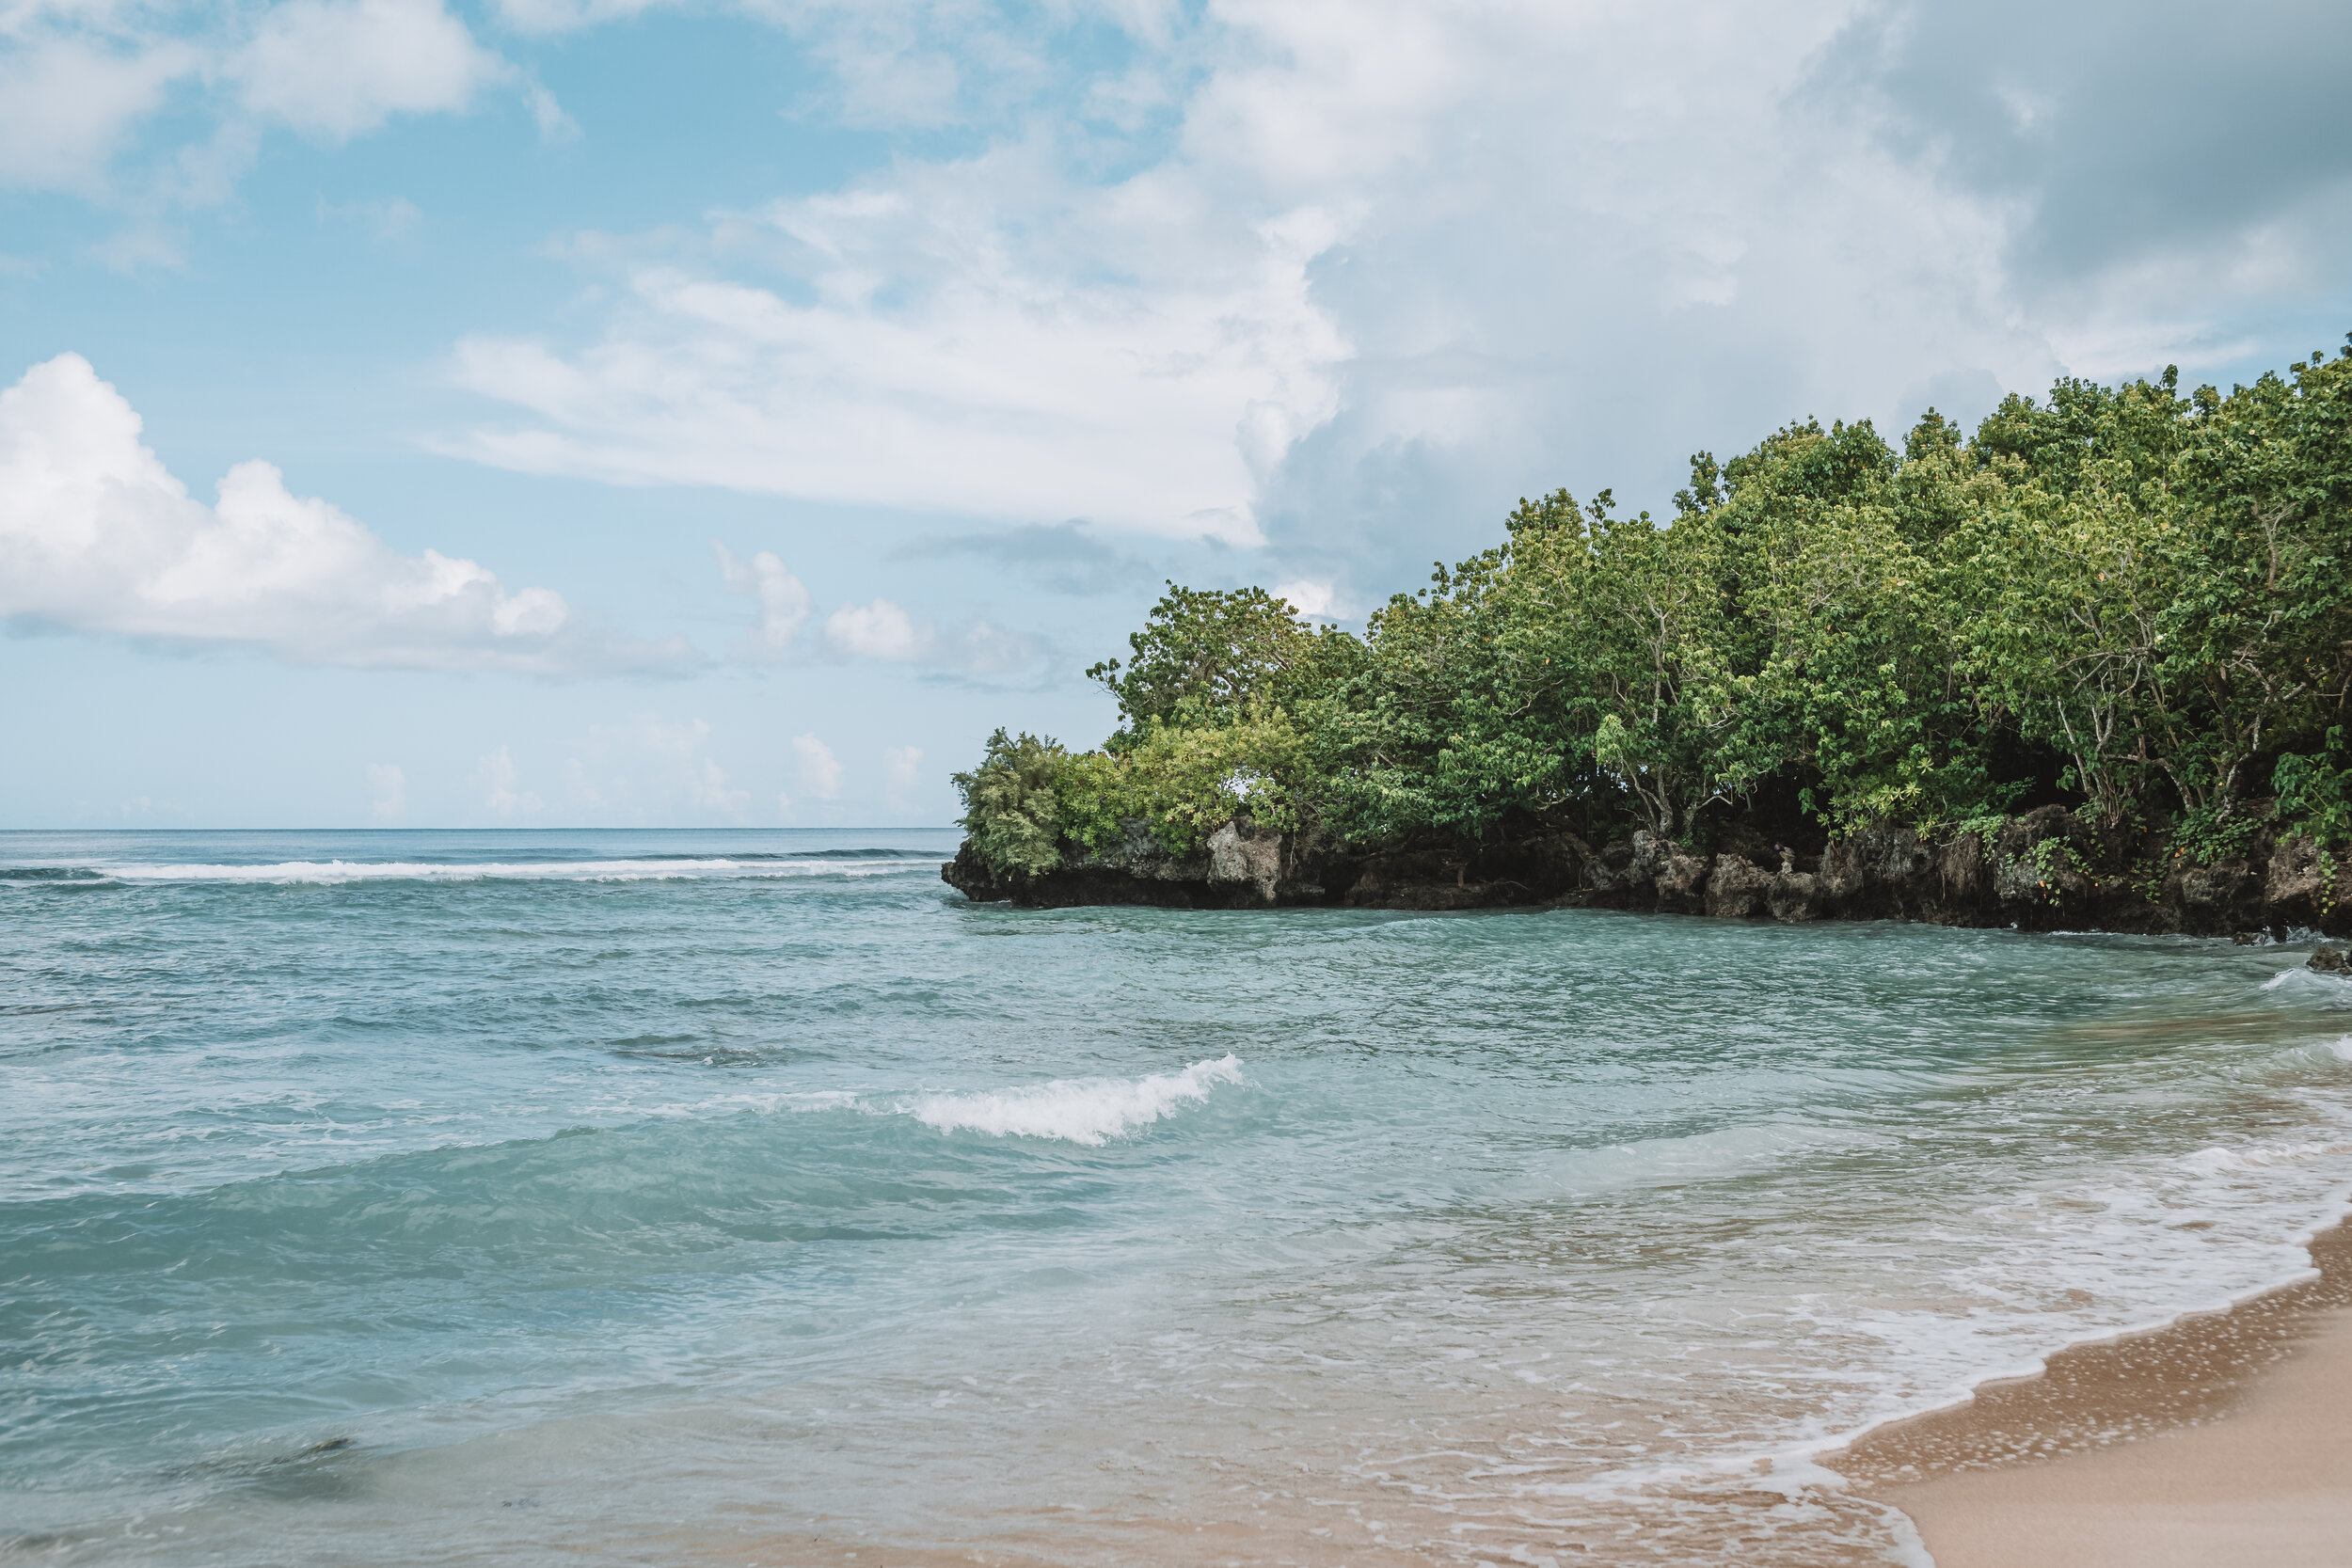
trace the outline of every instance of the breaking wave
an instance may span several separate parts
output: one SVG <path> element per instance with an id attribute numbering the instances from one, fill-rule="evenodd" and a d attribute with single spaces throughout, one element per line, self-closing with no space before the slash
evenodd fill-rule
<path id="1" fill-rule="evenodd" d="M 1222 1058 L 1196 1063 L 1175 1073 L 1148 1075 L 1136 1080 L 1103 1079 L 1059 1080 L 1007 1090 L 923 1096 L 904 1107 L 919 1120 L 942 1131 L 974 1130 L 994 1136 L 1021 1136 L 1057 1139 L 1097 1147 L 1115 1137 L 1126 1136 L 1184 1106 L 1205 1101 L 1216 1085 L 1242 1083 L 1241 1060 L 1230 1053 Z"/>

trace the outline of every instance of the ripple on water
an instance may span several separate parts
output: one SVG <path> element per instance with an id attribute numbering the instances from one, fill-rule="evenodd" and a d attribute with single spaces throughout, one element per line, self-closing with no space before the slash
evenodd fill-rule
<path id="1" fill-rule="evenodd" d="M 1344 1555 L 1346 1561 L 1887 1563 L 1915 1551 L 1898 1515 L 1836 1488 L 1808 1457 L 1869 1421 L 1933 1404 L 2071 1341 L 2220 1302 L 2304 1267 L 2296 1240 L 2352 1183 L 2352 986 L 2300 972 L 2302 948 L 1871 926 L 1788 927 L 1569 911 L 1027 911 L 963 905 L 935 884 L 950 836 L 778 834 L 0 835 L 12 941 L 0 949 L 0 1325 L 18 1398 L 0 1405 L 0 1488 L 56 1561 L 593 1561 L 885 1548 L 894 1560 L 989 1551 L 1094 1563 Z M 104 885 L 114 897 L 46 899 L 40 888 Z"/>

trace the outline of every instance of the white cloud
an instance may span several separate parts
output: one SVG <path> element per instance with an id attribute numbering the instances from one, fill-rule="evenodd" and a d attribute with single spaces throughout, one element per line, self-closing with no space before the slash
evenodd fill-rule
<path id="1" fill-rule="evenodd" d="M 867 605 L 844 605 L 826 620 L 824 634 L 828 644 L 839 653 L 894 662 L 912 662 L 925 655 L 931 639 L 928 626 L 919 632 L 902 608 L 886 598 L 877 598 Z"/>
<path id="2" fill-rule="evenodd" d="M 983 517 L 1271 542 L 1279 574 L 1347 604 L 1494 531 L 1513 498 L 1565 483 L 1662 506 L 1692 447 L 1736 450 L 1806 413 L 1908 422 L 1907 391 L 1944 380 L 2032 390 L 2064 369 L 2112 374 L 2217 361 L 2247 347 L 2211 323 L 2261 300 L 2320 298 L 2334 284 L 2320 216 L 2278 230 L 2241 224 L 2218 248 L 2103 259 L 2067 293 L 2021 275 L 2019 240 L 2035 219 L 2008 177 L 1969 180 L 1887 134 L 1879 77 L 1842 94 L 1822 74 L 1872 19 L 1919 13 L 1965 46 L 1969 83 L 1918 86 L 1911 57 L 1861 65 L 1924 103 L 1992 83 L 2038 35 L 1893 0 L 1631 6 L 1232 0 L 1193 12 L 1149 6 L 1107 18 L 1132 43 L 1092 75 L 1058 55 L 1039 74 L 1037 24 L 983 7 L 958 15 L 897 5 L 855 24 L 821 5 L 761 8 L 834 65 L 841 119 L 954 108 L 990 150 L 944 160 L 907 155 L 841 189 L 714 216 L 701 230 L 581 245 L 578 254 L 617 275 L 600 324 L 568 342 L 482 334 L 459 343 L 456 379 L 514 410 L 451 444 L 486 463 L 628 483 L 685 483 Z M 2101 150 L 2131 143 L 2169 182 L 2216 202 L 2232 180 L 2109 113 L 2075 138 L 2082 189 L 2131 209 L 2146 181 L 2104 179 Z M 2294 150 L 2250 161 L 2289 171 L 2312 211 L 2340 211 L 2341 112 L 2316 86 L 2296 96 Z M 2065 23 L 2074 69 L 2131 85 L 2142 54 L 2106 46 L 2131 14 L 2109 5 Z M 869 605 L 835 616 L 834 644 L 911 660 L 921 627 Z M 922 83 L 933 38 L 952 38 L 959 81 Z M 2262 125 L 2240 97 L 2194 110 L 2201 123 Z M 2259 34 L 2282 36 L 2323 8 L 2270 7 Z M 542 3 L 548 22 L 591 20 L 613 6 Z M 1970 150 L 1931 112 L 1913 142 Z M 2225 39 L 2239 24 L 2216 12 L 2197 25 Z M 1108 13 L 1054 8 L 1093 26 Z"/>
<path id="3" fill-rule="evenodd" d="M 716 540 L 712 545 L 726 582 L 736 590 L 750 594 L 759 605 L 760 617 L 756 629 L 738 652 L 777 657 L 789 653 L 813 610 L 810 593 L 773 552 L 759 551 L 748 562 L 740 561 Z"/>
<path id="4" fill-rule="evenodd" d="M 597 24 L 628 18 L 657 8 L 662 0 L 498 0 L 496 9 L 501 22 L 517 32 L 546 34 L 567 31 Z"/>
<path id="5" fill-rule="evenodd" d="M 509 70 L 498 56 L 479 47 L 466 27 L 437 0 L 290 0 L 270 9 L 252 38 L 227 64 L 245 108 L 322 139 L 341 141 L 375 128 L 396 113 L 462 112 L 480 89 L 502 78 Z"/>
<path id="6" fill-rule="evenodd" d="M 979 622 L 955 633 L 942 633 L 930 621 L 915 622 L 900 605 L 879 596 L 866 605 L 848 604 L 837 609 L 824 623 L 823 635 L 827 647 L 836 655 L 948 670 L 974 675 L 1002 674 L 1034 659 L 1038 651 L 1028 640 Z"/>
<path id="7" fill-rule="evenodd" d="M 1351 612 L 1342 607 L 1336 589 L 1331 581 L 1302 579 L 1278 585 L 1271 591 L 1274 597 L 1284 600 L 1300 614 L 1311 618 L 1340 618 Z"/>
<path id="8" fill-rule="evenodd" d="M 397 765 L 383 763 L 370 763 L 367 769 L 373 798 L 370 808 L 371 817 L 379 822 L 394 821 L 404 815 L 405 807 L 405 780 L 404 770 Z"/>
<path id="9" fill-rule="evenodd" d="M 885 809 L 894 814 L 902 814 L 914 809 L 920 782 L 919 768 L 923 753 L 919 747 L 886 747 L 883 752 L 883 799 Z"/>
<path id="10" fill-rule="evenodd" d="M 629 268 L 627 304 L 602 341 L 567 354 L 528 340 L 483 336 L 460 343 L 453 369 L 460 385 L 524 410 L 522 421 L 472 431 L 453 449 L 501 467 L 627 483 L 688 483 L 1022 520 L 1087 517 L 1107 526 L 1249 543 L 1259 537 L 1252 501 L 1262 473 L 1337 407 L 1330 367 L 1347 354 L 1343 336 L 1311 299 L 1308 267 L 1343 231 L 1343 219 L 1311 204 L 1229 220 L 1191 182 L 1154 176 L 1105 190 L 1067 181 L 1042 144 L 1003 148 L 962 165 L 904 166 L 869 185 L 726 221 L 727 243 L 780 259 L 791 276 L 784 289 L 661 263 Z"/>
<path id="11" fill-rule="evenodd" d="M 535 816 L 544 810 L 544 802 L 538 795 L 519 788 L 519 770 L 507 746 L 501 746 L 479 759 L 474 781 L 484 787 L 484 805 L 493 814 L 502 818 Z"/>
<path id="12" fill-rule="evenodd" d="M 843 769 L 831 748 L 812 732 L 793 737 L 792 746 L 796 761 L 797 786 L 803 796 L 822 800 L 832 800 L 839 798 L 843 780 Z"/>
<path id="13" fill-rule="evenodd" d="M 542 141 L 546 143 L 567 141 L 580 135 L 580 127 L 545 87 L 533 82 L 527 90 L 527 101 Z"/>
<path id="14" fill-rule="evenodd" d="M 508 590 L 483 565 L 431 550 L 405 557 L 326 500 L 291 494 L 278 468 L 259 459 L 235 465 L 220 482 L 215 505 L 199 502 L 141 441 L 142 420 L 127 401 L 79 356 L 68 354 L 34 367 L 0 396 L 0 618 L 24 627 L 109 634 L 190 644 L 240 644 L 267 650 L 295 662 L 423 669 L 488 669 L 553 673 L 681 668 L 694 657 L 681 641 L 657 648 L 624 642 L 580 628 L 561 594 L 543 587 Z"/>
<path id="15" fill-rule="evenodd" d="M 570 120 L 545 89 L 482 45 L 441 0 L 283 0 L 274 5 L 209 8 L 18 0 L 0 6 L 0 186 L 73 192 L 135 213 L 130 230 L 102 247 L 116 264 L 176 261 L 176 250 L 153 230 L 164 209 L 222 201 L 255 160 L 264 130 L 277 125 L 334 144 L 375 129 L 396 115 L 463 113 L 493 86 L 522 93 L 548 140 L 568 134 Z"/>
<path id="16" fill-rule="evenodd" d="M 162 108 L 173 83 L 196 73 L 205 62 L 201 50 L 167 38 L 122 42 L 97 37 L 61 35 L 20 27 L 5 29 L 18 48 L 0 56 L 0 183 L 33 189 L 85 191 L 101 186 L 110 161 L 128 142 L 136 124 Z"/>

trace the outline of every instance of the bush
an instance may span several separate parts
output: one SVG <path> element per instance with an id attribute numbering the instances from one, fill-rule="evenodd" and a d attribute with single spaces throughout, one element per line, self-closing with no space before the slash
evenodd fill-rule
<path id="1" fill-rule="evenodd" d="M 973 851 L 986 867 L 999 875 L 1038 876 L 1059 867 L 1063 817 L 1058 780 L 1068 754 L 1058 743 L 1024 733 L 1014 739 L 1001 727 L 991 736 L 983 761 L 973 772 L 953 774 L 953 782 L 966 808 L 961 822 Z"/>

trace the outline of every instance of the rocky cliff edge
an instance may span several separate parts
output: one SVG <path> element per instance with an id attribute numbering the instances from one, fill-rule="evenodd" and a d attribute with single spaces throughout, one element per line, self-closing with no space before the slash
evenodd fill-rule
<path id="1" fill-rule="evenodd" d="M 2242 854 L 2194 865 L 2146 845 L 2106 837 L 2055 805 L 2004 822 L 1994 832 L 1935 839 L 1893 825 L 1869 828 L 1832 843 L 1816 858 L 1772 847 L 1697 853 L 1643 832 L 1597 849 L 1568 832 L 1544 832 L 1483 844 L 1454 843 L 1366 851 L 1314 831 L 1284 834 L 1240 818 L 1217 829 L 1191 854 L 1170 854 L 1138 819 L 1099 849 L 1065 843 L 1063 866 L 1039 877 L 999 877 L 981 865 L 967 844 L 943 869 L 943 879 L 973 899 L 1041 907 L 1142 905 L 1184 908 L 1327 906 L 1430 911 L 1534 905 L 1602 908 L 1796 922 L 1824 919 L 1899 919 L 1957 926 L 2221 935 L 2301 928 L 2352 935 L 2352 855 L 2326 856 L 2310 838 L 2255 839 Z"/>

